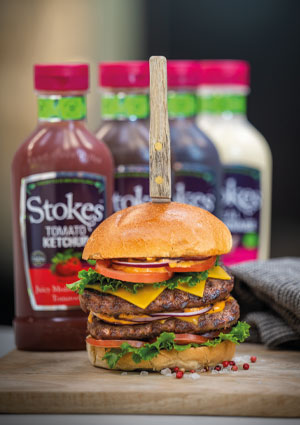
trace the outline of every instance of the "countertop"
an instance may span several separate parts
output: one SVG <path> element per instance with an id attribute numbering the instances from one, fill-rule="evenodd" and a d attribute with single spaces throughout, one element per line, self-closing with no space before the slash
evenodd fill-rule
<path id="1" fill-rule="evenodd" d="M 238 425 L 275 424 L 300 424 L 300 419 L 274 418 L 261 418 L 208 416 L 194 416 L 148 415 L 93 415 L 74 414 L 56 415 L 34 415 L 30 414 L 26 415 L 5 415 L 0 415 L 0 424 L 15 425 L 21 424 L 24 425 L 34 425 L 43 423 L 43 425 L 58 424 L 66 425 L 70 424 L 75 425 L 83 423 L 87 425 L 102 424 L 112 425 L 117 424 L 127 425 L 144 424 L 142 425 L 159 424 L 166 425 L 170 424 L 175 425 L 179 424 L 194 425 L 213 425 L 211 424 L 233 425 L 240 424 Z M 8 353 L 15 348 L 13 332 L 12 328 L 4 326 L 0 328 L 0 355 L 1 357 Z"/>

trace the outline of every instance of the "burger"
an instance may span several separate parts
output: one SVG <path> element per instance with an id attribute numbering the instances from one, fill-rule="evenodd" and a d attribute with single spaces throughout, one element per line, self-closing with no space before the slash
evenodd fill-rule
<path id="1" fill-rule="evenodd" d="M 244 341 L 249 334 L 249 325 L 239 321 L 239 303 L 230 295 L 234 284 L 232 275 L 219 264 L 219 256 L 230 251 L 232 244 L 231 232 L 217 217 L 200 208 L 175 202 L 167 203 L 153 203 L 149 202 L 119 211 L 102 222 L 94 231 L 87 242 L 83 252 L 83 258 L 95 266 L 79 272 L 79 280 L 67 287 L 79 293 L 81 309 L 88 314 L 88 335 L 86 342 L 89 360 L 94 366 L 129 371 L 137 369 L 159 371 L 165 368 L 183 368 L 187 370 L 197 370 L 214 366 L 234 356 L 236 344 Z"/>

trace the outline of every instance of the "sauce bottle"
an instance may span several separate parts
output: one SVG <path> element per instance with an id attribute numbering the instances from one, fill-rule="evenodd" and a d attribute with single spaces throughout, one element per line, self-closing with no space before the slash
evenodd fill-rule
<path id="1" fill-rule="evenodd" d="M 101 104 L 102 122 L 96 133 L 97 138 L 104 141 L 110 149 L 113 155 L 115 164 L 115 183 L 113 197 L 113 212 L 118 211 L 127 207 L 149 201 L 149 93 L 149 62 L 137 61 L 127 62 L 99 63 L 99 85 L 102 89 Z"/>
<path id="2" fill-rule="evenodd" d="M 248 121 L 246 115 L 246 97 L 249 91 L 249 66 L 247 62 L 230 60 L 221 60 L 217 61 L 200 61 L 199 114 L 197 122 L 213 140 L 218 149 L 223 167 L 224 177 L 222 191 L 223 220 L 232 232 L 233 238 L 233 250 L 223 258 L 224 264 L 229 265 L 249 260 L 260 259 L 265 259 L 269 258 L 270 236 L 271 190 L 272 157 L 268 144 L 264 138 Z"/>
<path id="3" fill-rule="evenodd" d="M 198 65 L 196 61 L 173 60 L 167 62 L 168 84 L 168 105 L 171 143 L 174 187 L 173 188 L 173 200 L 179 202 L 194 205 L 206 209 L 215 215 L 219 215 L 219 198 L 221 179 L 221 167 L 218 153 L 214 145 L 208 137 L 199 129 L 196 123 L 197 105 Z"/>
<path id="4" fill-rule="evenodd" d="M 12 171 L 13 225 L 14 241 L 15 317 L 14 323 L 16 344 L 19 349 L 32 350 L 68 350 L 85 348 L 86 318 L 79 306 L 78 297 L 66 288 L 66 283 L 77 281 L 77 272 L 89 264 L 81 262 L 81 251 L 93 229 L 111 212 L 111 200 L 113 176 L 113 164 L 111 155 L 107 147 L 88 131 L 85 125 L 86 109 L 86 95 L 89 85 L 89 69 L 87 64 L 35 65 L 35 87 L 38 97 L 38 125 L 31 135 L 18 149 L 13 159 Z"/>

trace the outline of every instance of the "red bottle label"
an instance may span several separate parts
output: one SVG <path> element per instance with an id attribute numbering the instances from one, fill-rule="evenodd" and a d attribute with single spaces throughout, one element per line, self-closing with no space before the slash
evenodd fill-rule
<path id="1" fill-rule="evenodd" d="M 81 260 L 82 250 L 91 233 L 103 220 L 106 216 L 106 182 L 105 177 L 96 174 L 81 172 L 49 172 L 29 176 L 22 179 L 21 186 L 20 211 L 20 220 L 23 248 L 24 264 L 28 290 L 31 305 L 34 310 L 61 310 L 79 308 L 78 296 L 67 288 L 66 284 L 76 281 L 78 271 L 89 267 L 88 263 Z"/>

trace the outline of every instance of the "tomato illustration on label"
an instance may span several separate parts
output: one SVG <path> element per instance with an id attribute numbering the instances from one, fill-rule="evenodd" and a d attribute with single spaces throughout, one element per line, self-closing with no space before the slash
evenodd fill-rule
<path id="1" fill-rule="evenodd" d="M 80 260 L 81 256 L 81 252 L 76 252 L 72 249 L 68 249 L 63 252 L 57 252 L 55 256 L 51 260 L 51 272 L 60 276 L 70 276 L 75 275 L 82 269 L 82 265 Z"/>

